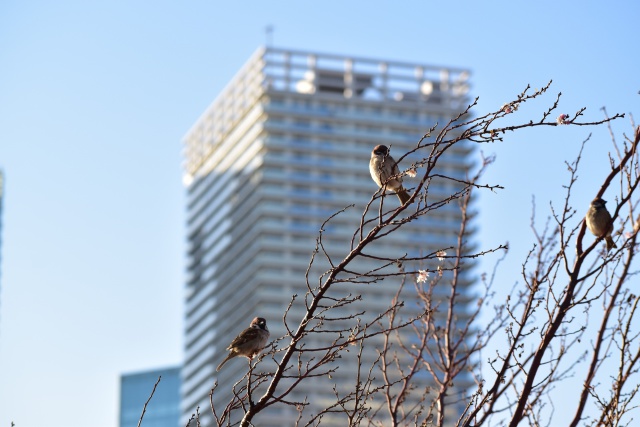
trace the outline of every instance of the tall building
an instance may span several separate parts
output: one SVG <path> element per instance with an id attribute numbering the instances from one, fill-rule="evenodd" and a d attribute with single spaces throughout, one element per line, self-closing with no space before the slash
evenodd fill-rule
<path id="1" fill-rule="evenodd" d="M 219 374 L 214 369 L 226 353 L 225 347 L 256 316 L 266 317 L 272 338 L 286 334 L 281 320 L 293 294 L 305 295 L 305 275 L 321 224 L 327 217 L 348 205 L 355 205 L 329 223 L 323 233 L 325 247 L 338 260 L 348 253 L 351 239 L 367 202 L 377 189 L 368 171 L 369 155 L 376 144 L 390 145 L 392 155 L 408 151 L 436 122 L 445 123 L 467 105 L 468 71 L 460 69 L 269 48 L 259 48 L 184 137 L 184 181 L 188 194 L 188 271 L 185 306 L 185 356 L 182 374 L 182 410 L 184 421 L 200 406 L 203 426 L 211 425 L 208 413 L 210 391 L 218 380 L 213 403 L 221 405 L 229 401 L 231 385 L 247 371 L 246 359 L 230 361 Z M 410 224 L 373 247 L 373 251 L 410 256 L 455 245 L 461 212 L 454 202 L 426 218 Z M 292 399 L 322 405 L 335 399 L 331 384 L 353 384 L 354 360 L 343 359 L 332 381 L 322 377 L 301 385 Z M 360 306 L 371 315 L 386 310 L 398 287 L 390 285 L 355 287 L 345 291 L 363 295 Z M 464 178 L 470 164 L 470 146 L 458 145 L 440 164 L 449 175 Z M 260 426 L 293 425 L 296 415 L 295 408 L 280 404 L 254 421 Z M 432 187 L 433 194 L 450 194 L 453 184 L 443 183 Z M 309 277 L 316 277 L 329 267 L 323 259 L 317 261 Z M 302 303 L 293 306 L 288 318 L 300 319 L 305 311 Z M 373 260 L 362 260 L 362 269 L 378 264 Z M 365 358 L 375 359 L 375 349 L 370 349 Z M 400 166 L 409 165 L 414 158 L 406 158 Z M 320 335 L 314 344 L 327 344 Z M 393 195 L 385 203 L 398 203 Z M 264 359 L 266 370 L 272 362 Z"/>
<path id="2" fill-rule="evenodd" d="M 144 415 L 142 425 L 146 427 L 178 427 L 180 423 L 180 367 L 175 367 L 167 368 L 121 375 L 120 388 L 120 406 L 119 427 L 133 427 L 137 426 L 145 404 L 149 398 L 159 377 L 161 378 L 152 397 L 147 406 Z"/>
<path id="3" fill-rule="evenodd" d="M 1 293 L 2 265 L 2 223 L 3 204 L 4 194 L 4 174 L 2 170 L 0 170 L 0 291 Z M 1 303 L 1 297 L 0 300 Z"/>

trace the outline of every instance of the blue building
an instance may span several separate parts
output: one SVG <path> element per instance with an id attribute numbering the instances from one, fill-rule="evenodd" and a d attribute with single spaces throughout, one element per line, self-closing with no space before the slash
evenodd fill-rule
<path id="1" fill-rule="evenodd" d="M 1 255 L 2 239 L 2 214 L 3 208 L 4 186 L 4 174 L 2 170 L 0 170 L 0 268 L 2 259 Z M 1 267 L 0 269 L 0 280 L 1 278 Z M 0 285 L 0 289 L 1 291 L 1 287 Z"/>
<path id="2" fill-rule="evenodd" d="M 120 404 L 119 427 L 137 427 L 145 403 L 149 398 L 156 382 L 161 379 L 146 409 L 142 425 L 146 427 L 175 427 L 179 426 L 180 404 L 180 367 L 153 370 L 122 375 L 120 383 Z"/>

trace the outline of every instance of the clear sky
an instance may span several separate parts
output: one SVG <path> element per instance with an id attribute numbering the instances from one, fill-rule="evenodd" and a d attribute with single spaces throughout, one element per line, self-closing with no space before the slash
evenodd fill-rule
<path id="1" fill-rule="evenodd" d="M 584 105 L 586 120 L 602 119 L 602 105 L 612 114 L 634 112 L 640 122 L 640 63 L 637 24 L 639 2 L 551 1 L 343 1 L 187 1 L 75 0 L 49 1 L 7 0 L 0 2 L 0 166 L 6 174 L 0 286 L 0 426 L 34 427 L 117 426 L 119 374 L 180 363 L 182 355 L 182 290 L 185 264 L 184 191 L 181 182 L 181 138 L 245 61 L 266 40 L 264 27 L 273 25 L 273 46 L 471 68 L 472 95 L 481 97 L 477 115 L 493 110 L 515 97 L 528 84 L 537 88 L 554 79 L 549 96 L 518 113 L 523 120 L 535 119 L 562 91 L 561 112 L 572 113 Z M 509 135 L 506 142 L 483 147 L 485 154 L 497 153 L 497 163 L 485 179 L 507 186 L 503 193 L 480 198 L 479 239 L 483 248 L 509 241 L 513 249 L 508 261 L 516 273 L 531 242 L 529 222 L 533 194 L 542 220 L 549 212 L 549 201 L 560 202 L 568 176 L 563 161 L 573 158 L 586 135 L 593 131 L 575 200 L 579 210 L 586 208 L 608 168 L 609 131 L 565 126 Z M 614 126 L 615 131 L 631 131 L 626 118 Z M 518 277 L 506 275 L 503 287 L 505 292 Z"/>

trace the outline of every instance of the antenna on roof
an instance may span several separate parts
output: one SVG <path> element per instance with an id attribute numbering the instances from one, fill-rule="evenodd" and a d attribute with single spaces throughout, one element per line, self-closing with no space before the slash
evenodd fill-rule
<path id="1" fill-rule="evenodd" d="M 265 28 L 266 47 L 271 47 L 273 43 L 273 35 L 274 29 L 273 25 L 267 25 Z"/>

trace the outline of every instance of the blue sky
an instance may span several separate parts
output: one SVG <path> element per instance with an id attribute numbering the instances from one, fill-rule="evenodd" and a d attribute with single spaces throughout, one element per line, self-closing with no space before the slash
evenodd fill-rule
<path id="1" fill-rule="evenodd" d="M 181 138 L 249 56 L 265 41 L 265 26 L 274 26 L 273 45 L 280 47 L 471 68 L 472 95 L 481 97 L 477 114 L 485 113 L 514 98 L 525 86 L 540 87 L 554 79 L 550 95 L 517 113 L 515 120 L 537 118 L 562 91 L 561 112 L 572 113 L 585 106 L 587 121 L 602 119 L 601 106 L 606 106 L 610 114 L 635 112 L 640 118 L 640 91 L 637 25 L 640 8 L 638 2 L 477 2 L 379 1 L 263 1 L 225 2 L 203 1 L 0 1 L 0 166 L 6 175 L 0 291 L 0 426 L 36 427 L 77 426 L 113 427 L 117 425 L 119 373 L 177 364 L 182 359 L 182 284 L 184 276 L 184 192 L 181 182 Z M 513 247 L 502 289 L 509 290 L 532 238 L 529 226 L 532 194 L 542 220 L 549 214 L 549 201 L 560 202 L 568 176 L 563 162 L 575 156 L 583 139 L 593 132 L 573 207 L 586 209 L 608 167 L 606 155 L 611 146 L 607 130 L 563 126 L 508 135 L 507 141 L 482 148 L 499 159 L 485 179 L 508 187 L 500 194 L 483 196 L 478 203 L 481 246 L 490 247 L 508 240 Z M 628 119 L 615 123 L 613 130 L 631 132 Z"/>

